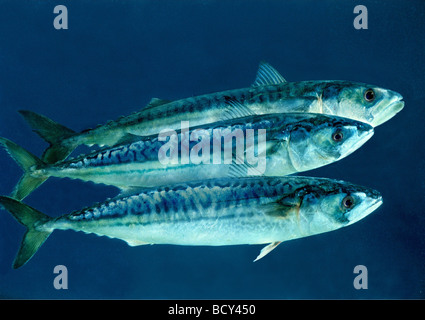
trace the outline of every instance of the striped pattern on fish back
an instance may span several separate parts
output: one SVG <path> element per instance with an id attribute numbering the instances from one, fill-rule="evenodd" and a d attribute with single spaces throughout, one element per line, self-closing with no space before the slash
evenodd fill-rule
<path id="1" fill-rule="evenodd" d="M 148 190 L 138 194 L 111 200 L 62 217 L 74 221 L 83 221 L 104 220 L 114 218 L 128 218 L 129 216 L 138 217 L 137 223 L 145 223 L 167 221 L 190 220 L 202 218 L 209 214 L 215 215 L 219 212 L 232 212 L 226 209 L 234 206 L 266 203 L 276 200 L 293 191 L 299 183 L 290 179 L 272 178 L 263 179 L 253 178 L 248 178 L 237 181 L 219 180 L 183 184 L 168 187 L 164 186 Z"/>
<path id="2" fill-rule="evenodd" d="M 159 141 L 158 135 L 155 135 L 143 138 L 139 141 L 128 144 L 106 149 L 84 156 L 66 161 L 58 166 L 63 167 L 79 169 L 85 167 L 94 167 L 135 162 L 154 161 L 158 160 L 158 154 L 160 149 L 167 141 Z M 242 130 L 245 134 L 245 130 L 250 129 L 256 130 L 259 129 L 266 129 L 269 134 L 274 130 L 287 122 L 294 121 L 294 119 L 288 118 L 283 118 L 276 115 L 269 115 L 261 117 L 249 117 L 242 120 L 237 119 L 227 122 L 220 122 L 212 126 L 206 126 L 205 129 L 211 138 L 214 136 L 213 131 L 220 128 L 222 131 L 231 133 L 235 130 Z M 199 141 L 190 141 L 189 136 L 198 127 L 194 127 L 188 131 L 187 141 L 189 141 L 189 150 Z M 178 130 L 178 140 L 179 155 L 181 150 L 181 134 Z"/>
<path id="3" fill-rule="evenodd" d="M 158 159 L 158 149 L 165 143 L 154 139 L 155 140 L 146 139 L 130 144 L 106 149 L 102 151 L 98 151 L 83 157 L 63 162 L 60 166 L 71 168 L 93 167 L 109 165 L 132 162 L 140 162 Z"/>
<path id="4" fill-rule="evenodd" d="M 320 85 L 315 81 L 304 81 L 302 82 L 289 82 L 282 84 L 238 89 L 202 95 L 174 101 L 157 107 L 144 109 L 131 115 L 121 118 L 116 121 L 110 123 L 109 125 L 130 125 L 153 120 L 166 118 L 177 114 L 181 114 L 185 115 L 208 110 L 220 112 L 224 109 L 229 107 L 228 101 L 231 100 L 237 101 L 247 106 L 250 104 L 260 104 L 272 102 L 293 97 L 297 97 L 310 96 L 314 97 L 321 92 L 326 83 L 325 81 Z"/>

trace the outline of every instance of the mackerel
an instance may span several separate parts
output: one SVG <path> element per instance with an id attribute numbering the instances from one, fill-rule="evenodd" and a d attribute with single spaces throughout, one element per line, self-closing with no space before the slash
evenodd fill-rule
<path id="1" fill-rule="evenodd" d="M 157 135 L 147 137 L 131 136 L 126 143 L 116 146 L 95 151 L 90 154 L 52 164 L 47 164 L 11 141 L 0 137 L 0 143 L 24 170 L 24 174 L 11 195 L 21 201 L 49 177 L 70 178 L 116 186 L 124 191 L 136 187 L 151 187 L 168 184 L 197 180 L 231 177 L 235 178 L 251 176 L 282 176 L 314 169 L 340 160 L 359 148 L 373 135 L 373 127 L 365 123 L 340 117 L 318 114 L 287 113 L 245 117 L 196 127 L 180 131 L 167 131 L 164 135 L 164 141 Z M 176 155 L 173 160 L 168 157 L 167 153 Z M 184 155 L 190 155 L 186 162 Z"/>
<path id="2" fill-rule="evenodd" d="M 148 244 L 163 244 L 209 246 L 220 246 L 250 244 L 269 244 L 260 253 L 256 260 L 262 258 L 282 242 L 328 232 L 355 223 L 377 209 L 382 203 L 382 196 L 375 190 L 345 182 L 323 178 L 301 177 L 269 177 L 261 178 L 221 179 L 149 188 L 128 196 L 120 197 L 74 212 L 54 218 L 46 215 L 14 199 L 7 197 L 0 197 L 0 204 L 27 228 L 21 247 L 13 264 L 13 268 L 19 268 L 29 260 L 54 230 L 74 230 L 123 240 L 132 246 Z"/>
<path id="3" fill-rule="evenodd" d="M 153 98 L 148 106 L 137 112 L 100 126 L 77 133 L 72 130 L 61 125 L 46 117 L 27 110 L 21 110 L 20 112 L 37 133 L 51 145 L 42 156 L 43 162 L 54 163 L 65 158 L 79 145 L 87 145 L 112 146 L 121 142 L 129 134 L 143 136 L 147 136 L 159 133 L 163 129 L 179 129 L 181 121 L 189 121 L 194 126 L 253 115 L 294 112 L 309 113 L 318 113 L 339 116 L 365 122 L 375 127 L 383 123 L 391 118 L 405 106 L 399 93 L 372 85 L 357 82 L 336 80 L 288 82 L 271 66 L 267 63 L 261 63 L 254 83 L 251 87 L 207 94 L 174 101 Z"/>

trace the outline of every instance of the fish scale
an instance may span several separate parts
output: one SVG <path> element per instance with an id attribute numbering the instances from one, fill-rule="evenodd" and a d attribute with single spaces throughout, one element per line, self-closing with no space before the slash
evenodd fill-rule
<path id="1" fill-rule="evenodd" d="M 224 111 L 230 108 L 229 101 L 235 101 L 242 105 L 247 107 L 243 110 L 252 110 L 252 114 L 276 113 L 281 112 L 282 108 L 281 101 L 285 99 L 285 112 L 291 112 L 301 106 L 308 107 L 302 112 L 316 112 L 314 101 L 317 100 L 317 94 L 324 91 L 330 84 L 334 85 L 335 81 L 329 82 L 325 81 L 318 83 L 314 81 L 304 81 L 257 87 L 232 90 L 193 97 L 171 102 L 154 108 L 149 108 L 112 122 L 98 129 L 106 131 L 118 129 L 124 124 L 129 127 L 130 133 L 141 135 L 150 135 L 156 133 L 165 128 L 175 128 L 174 124 L 183 121 L 189 121 L 194 126 L 223 120 L 222 116 Z M 231 108 L 233 113 L 239 117 L 249 115 L 245 113 L 240 113 L 240 109 Z M 352 86 L 352 83 L 345 81 L 338 81 L 338 87 L 348 86 Z M 299 103 L 300 97 L 308 97 L 308 104 Z M 197 113 L 204 113 L 208 114 L 208 117 L 202 116 L 196 116 Z M 333 95 L 328 98 L 336 98 Z M 268 106 L 264 110 L 264 104 Z M 92 139 L 88 135 L 86 139 Z M 259 106 L 263 105 L 262 110 Z M 94 132 L 86 132 L 91 134 Z"/>
<path id="2" fill-rule="evenodd" d="M 264 243 L 278 232 L 283 232 L 281 239 L 304 236 L 302 229 L 308 228 L 299 224 L 312 219 L 300 209 L 293 211 L 288 203 L 281 205 L 280 201 L 298 204 L 305 188 L 309 190 L 306 194 L 314 194 L 318 199 L 322 194 L 331 195 L 359 190 L 377 198 L 380 194 L 362 187 L 346 185 L 325 178 L 297 177 L 280 178 L 273 177 L 271 178 L 247 178 L 232 182 L 227 179 L 206 181 L 166 187 L 151 188 L 135 195 L 120 198 L 68 215 L 57 218 L 52 222 L 43 226 L 48 228 L 81 231 L 120 238 L 130 243 L 161 243 L 203 245 L 216 245 L 248 243 Z M 227 235 L 236 233 L 236 238 L 216 238 L 220 234 Z M 102 213 L 97 219 L 96 210 Z M 274 206 L 282 210 L 276 212 Z M 334 223 L 340 223 L 335 217 Z"/>
<path id="3" fill-rule="evenodd" d="M 25 172 L 14 192 L 20 200 L 57 172 L 62 172 L 58 176 L 85 179 L 88 175 L 93 181 L 112 184 L 125 182 L 125 186 L 116 184 L 124 190 L 117 198 L 54 219 L 9 197 L 0 197 L 0 202 L 27 230 L 13 267 L 19 267 L 28 261 L 54 229 L 81 231 L 123 240 L 130 245 L 154 244 L 201 245 L 270 244 L 263 249 L 256 260 L 273 250 L 280 242 L 335 230 L 360 220 L 381 205 L 383 199 L 377 191 L 343 182 L 323 178 L 281 177 L 244 178 L 244 170 L 227 167 L 161 167 L 154 163 L 162 146 L 158 138 L 148 136 L 164 129 L 174 129 L 183 121 L 189 121 L 192 126 L 211 124 L 218 121 L 222 130 L 245 130 L 266 127 L 273 143 L 266 147 L 275 158 L 268 156 L 268 166 L 272 162 L 271 169 L 263 174 L 269 176 L 276 172 L 281 175 L 312 169 L 338 160 L 354 151 L 374 133 L 372 127 L 361 122 L 376 126 L 388 120 L 404 107 L 401 95 L 392 91 L 349 81 L 305 81 L 289 83 L 268 64 L 260 64 L 256 80 L 250 88 L 226 91 L 172 102 L 155 99 L 143 110 L 91 130 L 85 130 L 79 134 L 44 117 L 30 112 L 22 113 L 34 128 L 51 145 L 40 160 L 5 138 L 0 138 L 0 143 L 21 166 Z M 138 190 L 130 187 L 140 175 L 151 174 L 151 181 L 164 176 L 177 175 L 181 181 L 188 181 L 191 175 L 203 181 L 201 182 Z M 73 160 L 61 161 L 79 144 L 115 146 Z M 331 147 L 347 137 L 356 137 L 346 149 Z M 292 123 L 294 116 L 287 112 L 305 112 L 305 119 Z M 207 177 L 238 177 L 241 180 L 219 179 L 204 181 Z M 324 113 L 353 119 L 322 117 L 313 113 Z M 285 121 L 280 117 L 271 118 L 270 113 L 285 114 Z M 181 142 L 191 134 L 179 138 L 178 150 L 183 149 Z M 206 169 L 215 170 L 210 176 L 202 176 Z M 203 130 L 211 133 L 215 124 Z M 235 118 L 244 123 L 230 122 Z M 140 163 L 149 164 L 141 168 Z"/>
<path id="4" fill-rule="evenodd" d="M 103 151 L 98 151 L 92 155 L 84 156 L 80 159 L 76 158 L 71 161 L 64 161 L 57 165 L 61 167 L 68 167 L 99 166 L 114 163 L 121 163 L 130 162 L 137 158 L 137 161 L 157 160 L 159 150 L 164 143 L 163 141 L 159 141 L 158 136 L 144 137 L 143 140 L 132 143 L 129 145 L 117 147 Z M 289 123 L 295 119 L 289 114 L 284 118 L 271 114 L 266 117 L 248 117 L 233 121 L 226 126 L 226 122 L 220 122 L 214 125 L 198 127 L 208 132 L 209 136 L 213 137 L 213 130 L 218 129 L 230 132 L 241 130 L 244 132 L 248 129 L 257 130 L 263 128 L 268 128 L 269 132 L 273 131 L 274 127 L 278 127 L 285 123 Z M 297 121 L 294 127 L 300 127 L 313 128 L 318 125 L 318 118 L 306 116 Z M 195 127 L 184 136 L 189 142 L 189 147 L 194 145 L 199 141 L 189 141 L 189 136 L 192 131 L 199 128 Z M 180 132 L 178 131 L 179 137 L 179 149 L 181 146 L 181 141 Z M 336 119 L 329 118 L 330 121 L 338 122 L 340 119 Z M 289 126 L 287 130 L 291 130 Z"/>
<path id="5" fill-rule="evenodd" d="M 130 162 L 135 161 L 140 161 L 140 162 L 154 159 L 157 157 L 159 149 L 164 143 L 155 138 L 153 141 L 147 140 L 136 142 L 130 145 L 118 147 L 99 152 L 99 151 L 94 154 L 66 161 L 58 165 L 63 168 L 67 167 L 72 168 L 81 168 L 85 166 L 100 166 Z"/>
<path id="6" fill-rule="evenodd" d="M 124 240 L 131 246 L 147 244 L 203 245 L 214 246 L 269 243 L 260 253 L 256 260 L 263 257 L 283 241 L 304 237 L 335 230 L 353 223 L 363 218 L 381 205 L 383 199 L 377 191 L 345 182 L 323 178 L 303 177 L 271 177 L 232 179 L 220 179 L 150 188 L 146 188 L 131 195 L 118 197 L 72 213 L 52 218 L 10 197 L 0 197 L 0 203 L 21 223 L 27 228 L 22 244 L 13 266 L 18 268 L 25 264 L 54 230 L 74 230 Z"/>
<path id="7" fill-rule="evenodd" d="M 168 131 L 161 137 L 157 135 L 143 137 L 130 135 L 123 139 L 119 145 L 98 150 L 89 154 L 51 164 L 44 163 L 33 155 L 9 140 L 0 137 L 0 143 L 21 166 L 24 170 L 24 175 L 15 188 L 14 195 L 17 199 L 22 199 L 50 177 L 77 179 L 116 186 L 122 190 L 134 187 L 153 187 L 158 185 L 217 178 L 238 178 L 254 175 L 281 176 L 313 169 L 338 161 L 357 149 L 373 135 L 373 128 L 369 125 L 355 120 L 321 114 L 286 113 L 249 116 L 190 128 L 180 131 Z M 334 139 L 334 133 L 338 133 L 339 140 Z"/>
<path id="8" fill-rule="evenodd" d="M 208 124 L 224 120 L 228 120 L 243 116 L 296 112 L 307 113 L 320 113 L 349 118 L 367 123 L 375 127 L 391 118 L 405 106 L 401 95 L 396 92 L 367 84 L 341 80 L 327 80 L 288 82 L 269 64 L 262 62 L 259 66 L 256 79 L 251 87 L 201 95 L 173 101 L 169 101 L 153 98 L 147 106 L 139 111 L 99 126 L 77 133 L 43 116 L 27 110 L 19 111 L 38 134 L 51 145 L 44 153 L 42 160 L 48 163 L 55 163 L 66 158 L 76 148 L 82 144 L 88 145 L 113 146 L 117 144 L 128 134 L 147 136 L 156 134 L 164 129 L 178 129 L 182 121 L 189 121 L 194 126 Z M 374 99 L 366 100 L 365 94 L 368 90 L 372 90 Z"/>
<path id="9" fill-rule="evenodd" d="M 179 185 L 172 188 L 165 189 L 161 187 L 151 191 L 110 201 L 100 205 L 99 207 L 88 208 L 82 211 L 73 213 L 68 216 L 70 220 L 91 220 L 86 218 L 87 212 L 93 213 L 93 210 L 98 210 L 103 213 L 98 218 L 108 218 L 118 215 L 133 214 L 131 210 L 136 206 L 139 210 L 134 214 L 138 215 L 143 214 L 147 215 L 162 212 L 166 213 L 171 212 L 181 212 L 186 213 L 190 210 L 197 211 L 201 211 L 209 209 L 217 202 L 222 202 L 226 203 L 226 199 L 233 199 L 237 205 L 239 200 L 244 199 L 275 196 L 280 192 L 287 192 L 294 187 L 288 183 L 283 183 L 279 184 L 279 179 L 274 180 L 272 179 L 267 181 L 266 185 L 261 181 L 253 180 L 248 183 L 242 183 L 238 181 L 231 183 L 225 180 L 211 181 L 204 183 L 199 182 L 186 185 Z M 166 206 L 170 210 L 163 210 Z M 157 204 L 160 210 L 156 209 Z M 224 205 L 223 209 L 228 208 Z"/>

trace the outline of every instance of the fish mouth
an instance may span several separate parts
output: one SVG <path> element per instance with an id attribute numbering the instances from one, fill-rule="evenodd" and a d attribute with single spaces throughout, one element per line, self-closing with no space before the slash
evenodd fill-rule
<path id="1" fill-rule="evenodd" d="M 352 145 L 349 148 L 349 150 L 341 155 L 340 159 L 346 157 L 358 149 L 370 139 L 374 134 L 374 130 L 371 126 L 371 129 L 363 132 L 364 133 L 360 133 L 361 137 Z"/>
<path id="2" fill-rule="evenodd" d="M 380 107 L 380 112 L 377 113 L 374 117 L 372 124 L 375 127 L 387 121 L 393 117 L 404 108 L 405 103 L 402 99 L 404 98 L 399 94 L 395 92 L 392 100 L 388 105 L 381 108 Z"/>
<path id="3" fill-rule="evenodd" d="M 353 223 L 357 222 L 370 214 L 380 207 L 383 203 L 383 199 L 380 195 L 375 198 L 371 198 L 369 202 L 366 207 L 367 208 L 362 208 L 355 213 L 351 214 L 349 214 L 348 219 L 349 221 L 347 225 L 353 224 Z"/>
<path id="4" fill-rule="evenodd" d="M 374 135 L 374 129 L 372 128 L 363 133 L 361 138 L 352 146 L 353 150 L 355 150 L 359 148 L 366 142 Z"/>

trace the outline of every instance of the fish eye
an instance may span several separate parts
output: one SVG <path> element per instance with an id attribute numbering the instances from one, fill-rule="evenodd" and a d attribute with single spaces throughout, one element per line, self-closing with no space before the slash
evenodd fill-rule
<path id="1" fill-rule="evenodd" d="M 351 209 L 354 206 L 355 202 L 353 197 L 351 196 L 346 196 L 342 201 L 342 203 L 343 207 L 347 209 Z"/>
<path id="2" fill-rule="evenodd" d="M 373 89 L 367 89 L 364 93 L 364 99 L 369 102 L 372 102 L 375 98 L 375 93 Z"/>
<path id="3" fill-rule="evenodd" d="M 332 139 L 336 142 L 341 142 L 343 140 L 344 136 L 342 131 L 340 130 L 335 131 L 332 135 Z"/>

